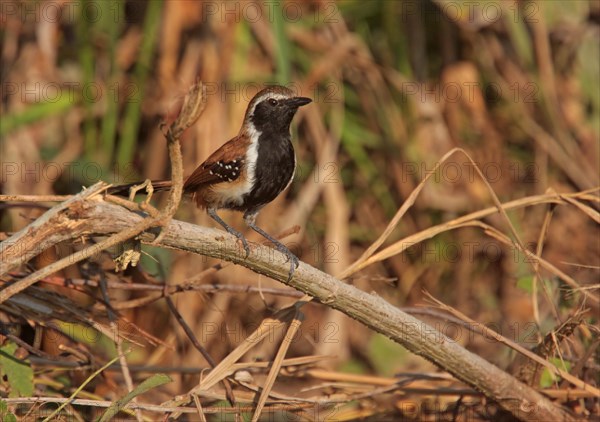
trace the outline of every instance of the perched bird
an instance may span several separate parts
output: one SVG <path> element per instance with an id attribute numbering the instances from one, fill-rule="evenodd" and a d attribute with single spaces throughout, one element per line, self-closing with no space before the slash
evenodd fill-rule
<path id="1" fill-rule="evenodd" d="M 289 186 L 295 173 L 296 161 L 294 149 L 291 141 L 290 124 L 299 107 L 303 106 L 311 102 L 310 98 L 295 96 L 291 90 L 282 86 L 272 86 L 258 92 L 249 103 L 242 126 L 237 136 L 228 141 L 213 153 L 185 180 L 183 189 L 185 194 L 191 194 L 198 207 L 206 209 L 208 214 L 228 232 L 237 237 L 242 243 L 247 257 L 251 251 L 243 234 L 229 226 L 216 212 L 220 209 L 228 209 L 244 212 L 243 217 L 248 226 L 274 244 L 275 248 L 287 256 L 290 263 L 289 281 L 298 265 L 298 258 L 283 244 L 256 225 L 256 218 L 260 210 L 274 199 Z M 152 181 L 155 190 L 167 190 L 172 185 L 170 181 Z M 132 185 L 121 186 L 122 190 Z"/>

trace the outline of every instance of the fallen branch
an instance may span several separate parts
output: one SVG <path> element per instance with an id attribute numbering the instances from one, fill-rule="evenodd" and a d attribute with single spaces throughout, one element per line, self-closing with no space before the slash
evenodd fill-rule
<path id="1" fill-rule="evenodd" d="M 567 411 L 554 405 L 549 399 L 455 342 L 423 322 L 403 312 L 376 295 L 366 293 L 304 263 L 300 264 L 292 280 L 287 283 L 289 265 L 285 256 L 268 247 L 257 245 L 245 260 L 234 237 L 220 230 L 202 227 L 172 219 L 162 230 L 162 239 L 158 246 L 176 249 L 226 260 L 239 264 L 284 283 L 313 297 L 318 301 L 340 311 L 404 346 L 412 352 L 427 359 L 485 395 L 520 419 L 557 420 L 569 421 L 574 419 Z M 41 217 L 43 222 L 37 225 L 37 230 L 28 230 L 15 234 L 23 244 L 32 247 L 42 243 L 48 247 L 61 241 L 93 235 L 112 235 L 126 231 L 145 222 L 148 218 L 106 201 L 97 194 L 86 200 L 80 196 L 73 198 L 72 204 L 78 204 L 71 209 L 63 204 L 55 206 L 62 211 L 60 220 Z M 145 232 L 139 235 L 142 242 L 153 243 L 156 239 L 156 233 Z M 22 260 L 10 255 L 10 262 L 6 261 L 6 267 L 13 268 Z M 5 287 L 0 293 L 0 302 L 10 298 Z M 7 241 L 14 247 L 19 247 L 10 237 Z M 30 251 L 21 249 L 21 254 L 30 256 Z M 55 215 L 57 211 L 53 208 L 47 212 Z M 94 186 L 99 192 L 103 186 Z M 31 276 L 44 271 L 44 268 Z"/>

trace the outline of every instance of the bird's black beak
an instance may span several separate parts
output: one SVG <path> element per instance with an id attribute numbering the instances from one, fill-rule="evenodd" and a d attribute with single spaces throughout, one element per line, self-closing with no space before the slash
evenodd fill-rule
<path id="1" fill-rule="evenodd" d="M 308 104 L 313 101 L 312 100 L 312 99 L 305 97 L 295 97 L 288 100 L 287 103 L 289 106 L 297 108 Z"/>

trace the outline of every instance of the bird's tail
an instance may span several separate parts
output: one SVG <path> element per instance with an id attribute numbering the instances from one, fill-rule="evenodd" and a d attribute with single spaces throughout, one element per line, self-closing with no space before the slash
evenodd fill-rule
<path id="1" fill-rule="evenodd" d="M 129 195 L 130 189 L 135 186 L 139 186 L 144 184 L 146 182 L 135 182 L 121 185 L 117 185 L 109 187 L 107 191 L 108 194 L 117 195 L 121 196 L 124 195 Z M 160 192 L 169 190 L 172 186 L 172 182 L 167 180 L 155 180 L 151 182 L 154 192 Z M 139 193 L 144 193 L 148 190 L 144 188 L 139 190 Z"/>

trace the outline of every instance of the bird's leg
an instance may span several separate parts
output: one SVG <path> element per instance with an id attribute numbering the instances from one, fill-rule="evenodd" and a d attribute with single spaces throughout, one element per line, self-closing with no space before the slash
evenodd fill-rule
<path id="1" fill-rule="evenodd" d="M 233 235 L 240 241 L 241 241 L 246 254 L 245 257 L 246 259 L 249 256 L 250 250 L 248 243 L 243 234 L 237 231 L 230 226 L 223 220 L 219 217 L 214 208 L 208 208 L 207 211 L 208 215 L 212 218 L 218 223 L 229 233 Z"/>
<path id="2" fill-rule="evenodd" d="M 256 212 L 251 213 L 247 212 L 244 215 L 244 219 L 249 227 L 271 242 L 272 242 L 276 249 L 280 252 L 284 254 L 290 262 L 290 269 L 288 277 L 288 283 L 292 278 L 293 274 L 295 270 L 299 265 L 299 261 L 297 257 L 283 244 L 256 225 Z"/>

